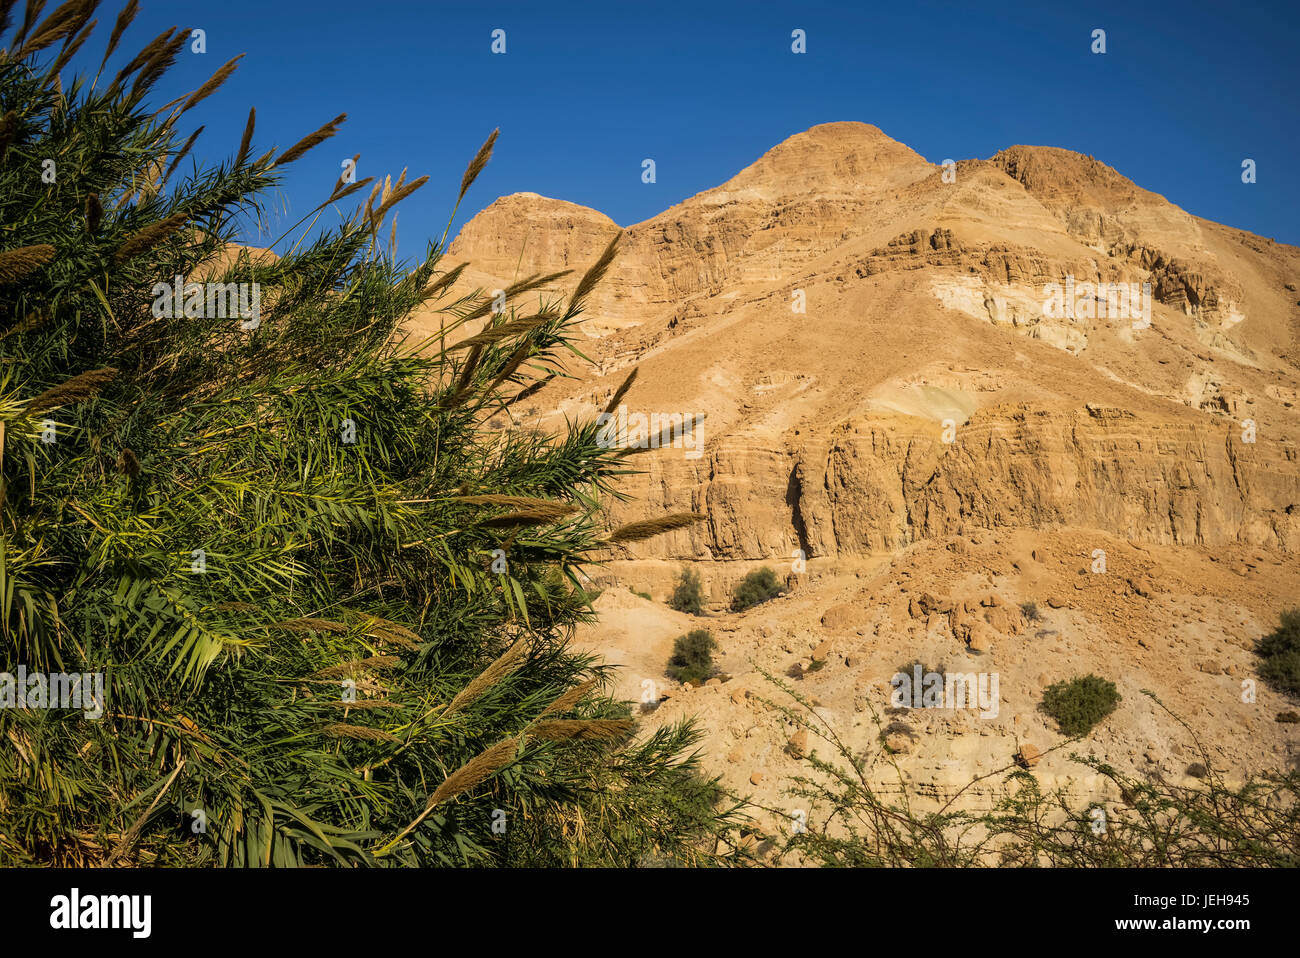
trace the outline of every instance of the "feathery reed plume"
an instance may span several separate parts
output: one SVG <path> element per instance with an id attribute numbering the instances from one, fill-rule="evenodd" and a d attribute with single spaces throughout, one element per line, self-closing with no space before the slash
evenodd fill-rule
<path id="1" fill-rule="evenodd" d="M 8 146 L 13 134 L 17 127 L 17 116 L 15 111 L 11 109 L 4 114 L 0 119 L 0 162 L 3 162 Z"/>
<path id="2" fill-rule="evenodd" d="M 16 3 L 16 0 L 0 0 L 0 36 L 3 36 L 10 26 L 12 10 Z"/>
<path id="3" fill-rule="evenodd" d="M 241 611 L 248 612 L 257 611 L 258 607 L 252 604 L 238 601 L 227 601 L 215 604 L 212 608 L 217 611 Z"/>
<path id="4" fill-rule="evenodd" d="M 549 274 L 534 274 L 509 286 L 503 291 L 507 302 L 519 294 L 543 287 L 570 274 L 570 270 Z M 469 312 L 458 319 L 460 323 L 469 322 L 487 315 L 492 310 L 494 299 L 485 297 L 479 305 Z"/>
<path id="5" fill-rule="evenodd" d="M 376 857 L 386 854 L 429 815 L 437 805 L 473 788 L 509 762 L 518 748 L 520 736 L 503 740 L 485 750 L 449 776 L 431 796 L 421 814 L 386 844 L 376 851 Z"/>
<path id="6" fill-rule="evenodd" d="M 27 414 L 34 415 L 58 407 L 85 400 L 94 396 L 117 375 L 118 369 L 110 367 L 86 371 L 40 393 L 30 401 L 27 407 Z"/>
<path id="7" fill-rule="evenodd" d="M 50 317 L 48 313 L 30 313 L 20 321 L 12 327 L 6 330 L 0 337 L 2 339 L 29 331 L 38 327 L 47 321 Z"/>
<path id="8" fill-rule="evenodd" d="M 606 414 L 612 414 L 625 397 L 638 376 L 638 368 L 634 368 L 624 381 L 618 388 L 603 411 Z"/>
<path id="9" fill-rule="evenodd" d="M 321 734 L 336 738 L 346 738 L 370 741 L 381 741 L 399 743 L 403 740 L 391 733 L 376 729 L 343 723 L 334 723 L 321 728 Z"/>
<path id="10" fill-rule="evenodd" d="M 382 637 L 390 638 L 394 635 L 400 636 L 416 647 L 422 643 L 421 636 L 405 626 L 372 613 L 366 613 L 367 623 L 365 627 L 373 633 L 377 632 L 388 633 Z M 379 629 L 375 630 L 376 625 Z"/>
<path id="11" fill-rule="evenodd" d="M 439 804 L 476 786 L 507 763 L 514 754 L 519 743 L 519 736 L 505 739 L 482 752 L 448 777 L 435 791 L 429 800 L 425 814 Z"/>
<path id="12" fill-rule="evenodd" d="M 79 31 L 70 41 L 66 42 L 58 57 L 47 73 L 61 84 L 60 72 L 85 43 L 97 25 L 98 21 L 94 19 Z"/>
<path id="13" fill-rule="evenodd" d="M 561 508 L 559 503 L 556 508 L 534 509 L 526 510 L 490 518 L 482 521 L 479 525 L 486 528 L 514 528 L 526 526 L 550 524 L 573 512 L 577 508 L 570 506 Z"/>
<path id="14" fill-rule="evenodd" d="M 470 505 L 492 505 L 520 509 L 543 508 L 554 506 L 564 506 L 568 512 L 575 511 L 577 507 L 564 503 L 560 503 L 554 500 L 523 496 L 500 494 L 478 494 L 474 495 L 459 495 L 450 497 L 452 501 Z"/>
<path id="15" fill-rule="evenodd" d="M 524 318 L 514 319 L 496 326 L 487 326 L 481 332 L 450 347 L 450 351 L 482 345 L 491 345 L 537 328 L 549 321 L 552 317 L 546 314 L 537 314 Z"/>
<path id="16" fill-rule="evenodd" d="M 336 134 L 338 126 L 346 120 L 348 114 L 344 113 L 340 115 L 291 147 L 280 156 L 272 166 L 277 167 L 286 165 L 299 158 L 313 148 Z"/>
<path id="17" fill-rule="evenodd" d="M 116 467 L 120 473 L 132 478 L 138 476 L 141 470 L 141 466 L 138 459 L 132 449 L 128 447 L 123 447 L 116 462 Z"/>
<path id="18" fill-rule="evenodd" d="M 165 47 L 178 27 L 173 26 L 156 37 L 133 57 L 119 72 L 114 78 L 113 87 L 122 84 L 129 75 L 148 61 Z"/>
<path id="19" fill-rule="evenodd" d="M 120 12 L 114 24 L 100 67 L 101 72 L 109 57 L 115 52 L 123 34 L 137 15 L 140 8 L 138 0 L 129 0 L 128 4 Z"/>
<path id="20" fill-rule="evenodd" d="M 469 263 L 461 263 L 428 285 L 421 293 L 421 303 L 435 297 L 454 284 L 460 277 Z"/>
<path id="21" fill-rule="evenodd" d="M 348 170 L 344 170 L 339 176 L 329 196 L 329 200 L 333 199 L 345 185 L 345 178 Z M 352 169 L 355 170 L 360 158 L 361 154 L 359 153 L 352 158 Z"/>
<path id="22" fill-rule="evenodd" d="M 383 220 L 388 210 L 420 188 L 429 180 L 427 175 L 419 178 L 409 184 L 395 188 L 389 196 L 373 214 L 373 228 L 376 229 Z"/>
<path id="23" fill-rule="evenodd" d="M 450 395 L 444 399 L 440 405 L 444 408 L 457 408 L 472 391 L 473 376 L 482 357 L 483 347 L 479 345 L 472 348 L 451 391 Z"/>
<path id="24" fill-rule="evenodd" d="M 181 150 L 175 156 L 167 168 L 160 182 L 160 185 L 167 182 L 171 175 L 184 158 L 189 153 L 198 137 L 206 127 L 200 125 L 192 134 L 188 139 Z"/>
<path id="25" fill-rule="evenodd" d="M 552 719 L 539 722 L 532 726 L 527 733 L 530 737 L 547 741 L 582 740 L 601 740 L 622 737 L 634 729 L 635 723 L 629 719 L 618 720 L 606 719 Z"/>
<path id="26" fill-rule="evenodd" d="M 373 207 L 374 202 L 381 189 L 383 184 L 376 182 L 373 186 L 366 202 L 360 210 L 361 222 L 369 223 Z"/>
<path id="27" fill-rule="evenodd" d="M 87 227 L 87 231 L 93 235 L 97 232 L 103 215 L 103 210 L 98 193 L 89 192 L 85 201 L 85 216 Z"/>
<path id="28" fill-rule="evenodd" d="M 164 44 L 141 68 L 131 88 L 130 99 L 141 99 L 158 79 L 172 66 L 188 38 L 187 30 L 182 30 Z"/>
<path id="29" fill-rule="evenodd" d="M 340 201 L 358 191 L 373 182 L 374 177 L 368 177 L 355 183 L 349 185 L 341 191 L 330 196 L 318 209 L 322 209 L 331 203 Z"/>
<path id="30" fill-rule="evenodd" d="M 16 59 L 22 60 L 48 47 L 75 32 L 85 20 L 80 18 L 84 12 L 87 18 L 99 1 L 95 0 L 90 4 L 90 11 L 86 11 L 86 0 L 67 0 L 49 15 L 17 52 Z"/>
<path id="31" fill-rule="evenodd" d="M 533 353 L 533 346 L 531 342 L 525 340 L 513 352 L 501 371 L 487 388 L 486 394 L 490 396 L 505 382 L 513 377 L 521 366 Z"/>
<path id="32" fill-rule="evenodd" d="M 582 309 L 585 299 L 605 275 L 617 254 L 618 245 L 623 235 L 621 229 L 611 240 L 596 262 L 588 269 L 579 282 L 572 295 L 567 313 L 569 317 L 577 315 Z"/>
<path id="33" fill-rule="evenodd" d="M 250 108 L 249 114 L 241 140 L 240 146 L 237 155 L 235 165 L 237 167 L 241 166 L 246 158 L 251 145 L 251 141 L 255 125 L 255 108 Z"/>
<path id="34" fill-rule="evenodd" d="M 293 619 L 284 620 L 269 624 L 266 628 L 273 628 L 286 630 L 292 632 L 320 632 L 343 633 L 348 632 L 348 627 L 344 623 L 313 617 L 301 617 Z"/>
<path id="35" fill-rule="evenodd" d="M 528 649 L 528 636 L 519 639 L 455 696 L 444 712 L 443 717 L 449 716 L 471 704 L 484 692 L 515 670 L 526 656 Z"/>
<path id="36" fill-rule="evenodd" d="M 400 658 L 396 656 L 370 656 L 370 657 L 343 662 L 320 670 L 312 674 L 311 678 L 332 678 L 350 675 L 356 675 L 366 671 L 381 671 L 391 669 L 400 663 Z"/>
<path id="37" fill-rule="evenodd" d="M 183 226 L 187 219 L 187 214 L 181 212 L 143 228 L 126 239 L 117 250 L 114 256 L 115 262 L 122 263 L 139 254 L 155 248 Z"/>
<path id="38" fill-rule="evenodd" d="M 708 517 L 698 513 L 676 513 L 636 522 L 621 526 L 610 534 L 605 541 L 612 542 L 631 542 L 643 540 L 667 532 L 685 528 Z"/>
<path id="39" fill-rule="evenodd" d="M 13 282 L 46 264 L 54 257 L 54 246 L 47 244 L 38 244 L 0 252 L 0 284 Z"/>
<path id="40" fill-rule="evenodd" d="M 462 178 L 460 192 L 457 202 L 464 197 L 467 191 L 486 165 L 491 156 L 495 142 L 499 134 L 499 128 L 494 130 L 480 148 L 478 152 L 467 168 Z"/>
<path id="41" fill-rule="evenodd" d="M 541 713 L 539 717 L 566 712 L 575 707 L 598 682 L 594 678 L 586 681 L 569 690 L 559 697 Z"/>
<path id="42" fill-rule="evenodd" d="M 214 73 L 212 77 L 188 98 L 182 107 L 181 112 L 187 111 L 215 92 L 220 88 L 229 77 L 237 69 L 238 61 L 246 54 L 242 53 L 228 61 Z"/>
<path id="43" fill-rule="evenodd" d="M 24 39 L 35 24 L 47 0 L 28 0 L 26 7 L 22 24 L 12 41 L 11 49 L 18 50 L 23 44 Z"/>
<path id="44" fill-rule="evenodd" d="M 367 633 L 380 640 L 391 644 L 408 651 L 419 651 L 422 647 L 420 642 L 412 639 L 406 634 L 371 626 Z"/>

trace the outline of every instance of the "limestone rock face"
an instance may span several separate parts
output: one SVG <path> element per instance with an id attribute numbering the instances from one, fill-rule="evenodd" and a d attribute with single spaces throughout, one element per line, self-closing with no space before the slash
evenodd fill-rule
<path id="1" fill-rule="evenodd" d="M 630 546 L 616 558 L 645 568 L 644 582 L 665 585 L 675 564 L 699 561 L 716 604 L 753 564 L 772 563 L 782 577 L 801 575 L 796 562 L 873 556 L 982 529 L 1088 527 L 1135 542 L 1214 549 L 1253 545 L 1294 555 L 1300 547 L 1300 312 L 1293 289 L 1300 250 L 1194 217 L 1091 157 L 1053 148 L 1014 146 L 986 160 L 963 160 L 950 175 L 867 123 L 830 123 L 793 135 L 728 180 L 624 231 L 620 255 L 592 299 L 583 326 L 595 368 L 579 362 L 517 410 L 517 428 L 547 429 L 595 415 L 634 365 L 641 375 L 623 403 L 634 413 L 704 416 L 688 445 L 644 451 L 630 461 L 643 472 L 620 484 L 630 501 L 607 504 L 611 524 L 687 509 L 706 514 L 707 523 Z M 620 228 L 605 215 L 570 203 L 521 192 L 499 199 L 464 226 L 446 262 L 471 262 L 456 291 L 500 288 L 528 274 L 572 269 L 551 291 L 565 294 Z M 1068 283 L 1076 295 L 1068 315 L 1048 307 L 1051 289 Z M 1109 297 L 1118 285 L 1151 291 L 1147 305 Z M 416 329 L 437 329 L 431 314 L 414 318 Z"/>

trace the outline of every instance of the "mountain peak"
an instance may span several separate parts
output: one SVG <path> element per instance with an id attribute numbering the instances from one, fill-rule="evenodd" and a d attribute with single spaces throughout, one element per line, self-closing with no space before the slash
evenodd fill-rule
<path id="1" fill-rule="evenodd" d="M 719 188 L 726 191 L 755 190 L 766 195 L 824 191 L 857 192 L 896 187 L 921 179 L 933 171 L 933 166 L 913 150 L 886 135 L 874 125 L 855 121 L 843 121 L 817 125 L 788 137 Z"/>

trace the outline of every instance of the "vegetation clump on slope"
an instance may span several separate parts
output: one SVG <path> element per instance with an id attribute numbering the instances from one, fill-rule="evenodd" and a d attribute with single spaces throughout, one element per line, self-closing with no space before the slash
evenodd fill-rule
<path id="1" fill-rule="evenodd" d="M 1121 698 L 1114 683 L 1095 675 L 1091 674 L 1064 682 L 1056 682 L 1044 690 L 1041 706 L 1044 712 L 1056 720 L 1063 734 L 1074 737 L 1086 735 L 1092 728 L 1116 708 Z"/>
<path id="2" fill-rule="evenodd" d="M 784 589 L 771 568 L 764 566 L 747 574 L 734 588 L 731 609 L 736 612 L 743 611 L 767 601 L 783 593 Z"/>
<path id="3" fill-rule="evenodd" d="M 670 607 L 677 611 L 698 616 L 703 613 L 703 593 L 701 580 L 699 574 L 689 569 L 682 569 L 678 580 L 668 603 Z"/>
<path id="4" fill-rule="evenodd" d="M 1300 607 L 1282 611 L 1277 629 L 1260 639 L 1255 650 L 1262 660 L 1258 670 L 1263 679 L 1277 689 L 1293 697 L 1300 697 Z"/>
<path id="5" fill-rule="evenodd" d="M 712 653 L 718 646 L 709 630 L 697 629 L 676 638 L 666 673 L 676 681 L 699 685 L 714 675 L 717 670 L 713 662 Z"/>
<path id="6" fill-rule="evenodd" d="M 615 256 L 617 238 L 561 302 L 521 305 L 565 275 L 530 276 L 509 287 L 504 314 L 484 295 L 448 295 L 463 267 L 443 264 L 445 236 L 412 265 L 397 261 L 390 212 L 425 179 L 343 182 L 267 256 L 239 250 L 239 222 L 260 222 L 284 166 L 334 134 L 343 115 L 285 150 L 256 151 L 253 112 L 238 150 L 216 166 L 190 159 L 196 139 L 179 132 L 189 109 L 216 91 L 235 66 L 231 61 L 200 89 L 158 108 L 153 92 L 188 42 L 189 30 L 166 30 L 115 75 L 59 77 L 91 32 L 97 0 L 70 0 L 40 19 L 38 1 L 11 25 L 12 2 L 0 5 L 0 178 L 0 669 L 106 675 L 102 717 L 56 709 L 0 708 L 0 863 L 213 865 L 628 865 L 649 856 L 702 864 L 726 849 L 734 814 L 688 752 L 698 734 L 684 723 L 635 739 L 627 708 L 605 694 L 605 669 L 566 644 L 576 624 L 592 615 L 581 566 L 607 544 L 595 509 L 621 467 L 618 454 L 601 447 L 594 420 L 552 438 L 485 425 L 555 372 L 586 299 Z M 212 315 L 201 300 L 174 318 L 158 314 L 156 286 L 183 282 L 257 284 L 258 315 Z M 408 342 L 402 323 L 416 308 L 440 311 L 445 334 L 431 342 Z M 461 199 L 491 155 L 494 133 L 462 178 Z M 105 63 L 137 10 L 133 0 L 116 20 Z M 453 344 L 448 335 L 474 322 L 484 329 Z"/>

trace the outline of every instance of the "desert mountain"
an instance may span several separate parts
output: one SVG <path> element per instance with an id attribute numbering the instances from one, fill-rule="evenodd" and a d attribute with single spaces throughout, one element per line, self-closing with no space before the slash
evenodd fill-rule
<path id="1" fill-rule="evenodd" d="M 917 774 L 943 793 L 956 754 L 962 772 L 1028 741 L 1047 749 L 1056 735 L 1033 706 L 1046 683 L 1092 670 L 1119 681 L 1129 712 L 1114 719 L 1107 756 L 1181 775 L 1192 746 L 1139 692 L 1152 687 L 1238 768 L 1293 762 L 1297 726 L 1273 722 L 1280 701 L 1261 687 L 1258 704 L 1241 705 L 1241 680 L 1251 674 L 1250 645 L 1300 593 L 1300 293 L 1300 249 L 1195 217 L 1090 157 L 1050 147 L 1013 146 L 990 158 L 937 167 L 869 124 L 833 122 L 790 137 L 729 180 L 626 230 L 619 257 L 586 313 L 587 354 L 597 362 L 538 392 L 505 428 L 546 428 L 550 422 L 595 416 L 634 366 L 641 372 L 623 405 L 642 414 L 705 414 L 697 449 L 649 449 L 632 460 L 645 472 L 623 485 L 635 498 L 611 509 L 613 522 L 694 509 L 708 520 L 611 557 L 599 581 L 648 591 L 661 602 L 682 564 L 699 570 L 719 610 L 741 575 L 762 564 L 775 567 L 793 590 L 786 598 L 716 623 L 731 683 L 669 698 L 654 720 L 699 713 L 717 737 L 711 747 L 737 788 L 777 789 L 790 763 L 779 726 L 755 719 L 751 699 L 728 688 L 753 685 L 755 664 L 782 671 L 794 661 L 832 661 L 804 681 L 856 736 L 875 741 L 864 698 L 887 706 L 889 674 L 912 658 L 1003 674 L 1002 717 L 967 727 L 914 711 L 909 721 L 946 723 L 934 746 L 917 748 Z M 468 223 L 449 249 L 449 263 L 471 262 L 462 285 L 491 291 L 529 273 L 586 268 L 620 229 L 606 215 L 569 203 L 524 192 L 499 199 Z M 626 669 L 629 698 L 648 676 L 659 684 L 672 639 L 697 621 L 614 588 L 604 599 L 606 617 L 587 639 Z M 1038 601 L 1047 621 L 1030 624 L 1018 608 Z M 1095 575 L 1095 550 L 1104 550 L 1110 565 Z M 1044 766 L 1067 778 L 1069 761 Z"/>

